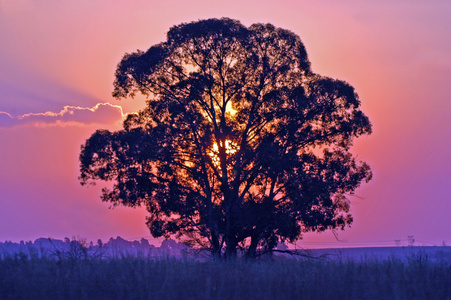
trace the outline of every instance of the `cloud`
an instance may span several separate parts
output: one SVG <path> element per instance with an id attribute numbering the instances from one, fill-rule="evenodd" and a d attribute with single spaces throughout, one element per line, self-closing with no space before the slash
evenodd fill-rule
<path id="1" fill-rule="evenodd" d="M 9 113 L 0 111 L 0 127 L 11 127 L 14 123 L 14 119 Z"/>
<path id="2" fill-rule="evenodd" d="M 9 113 L 0 111 L 0 127 L 6 128 L 24 125 L 41 126 L 76 124 L 106 124 L 110 125 L 122 120 L 125 115 L 122 110 L 121 106 L 108 103 L 99 103 L 92 107 L 66 106 L 60 111 L 56 112 L 49 111 L 42 113 L 29 113 L 14 117 Z"/>

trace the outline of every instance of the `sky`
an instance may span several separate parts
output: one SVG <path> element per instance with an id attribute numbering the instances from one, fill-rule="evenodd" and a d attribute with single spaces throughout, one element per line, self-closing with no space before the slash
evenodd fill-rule
<path id="1" fill-rule="evenodd" d="M 451 39 L 451 2 L 447 0 L 336 1 L 330 0 L 307 1 L 293 0 L 168 1 L 138 0 L 0 0 L 0 241 L 34 240 L 40 237 L 64 238 L 78 236 L 94 241 L 118 236 L 132 240 L 144 237 L 157 244 L 162 240 L 153 240 L 145 224 L 146 210 L 120 207 L 112 209 L 99 198 L 101 185 L 83 188 L 78 182 L 80 145 L 97 129 L 119 130 L 124 114 L 142 109 L 145 104 L 143 99 L 116 100 L 111 96 L 115 69 L 124 54 L 147 48 L 164 40 L 166 32 L 174 25 L 201 19 L 227 17 L 239 20 L 246 26 L 256 23 L 270 23 L 298 34 L 305 45 L 314 73 L 346 81 L 354 86 L 362 102 L 362 109 L 373 123 L 373 134 L 356 140 L 351 152 L 371 165 L 374 175 L 370 182 L 361 186 L 350 199 L 354 222 L 351 228 L 337 232 L 337 237 L 331 232 L 305 234 L 295 247 L 308 248 L 372 246 L 394 246 L 397 239 L 407 246 L 407 236 L 414 236 L 416 245 L 451 245 Z"/>

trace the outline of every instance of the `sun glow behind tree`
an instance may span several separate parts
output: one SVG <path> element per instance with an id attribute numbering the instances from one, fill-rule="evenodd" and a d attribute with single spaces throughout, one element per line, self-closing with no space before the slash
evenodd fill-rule
<path id="1" fill-rule="evenodd" d="M 209 150 L 208 153 L 214 166 L 216 167 L 220 170 L 221 166 L 220 165 L 219 151 L 220 147 L 224 147 L 225 149 L 226 157 L 229 158 L 235 154 L 236 154 L 239 149 L 239 148 L 236 143 L 230 140 L 225 140 L 225 142 L 219 141 L 219 145 L 216 141 Z"/>

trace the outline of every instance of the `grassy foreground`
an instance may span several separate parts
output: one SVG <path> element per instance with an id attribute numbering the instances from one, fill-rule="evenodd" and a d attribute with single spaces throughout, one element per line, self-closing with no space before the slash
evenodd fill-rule
<path id="1" fill-rule="evenodd" d="M 451 265 L 432 263 L 425 259 L 421 258 L 404 262 L 396 260 L 354 262 L 350 261 L 306 260 L 283 260 L 248 262 L 244 261 L 228 262 L 205 262 L 186 260 L 139 258 L 67 260 L 59 261 L 47 258 L 35 258 L 29 259 L 23 256 L 15 256 L 0 260 L 0 299 L 451 299 Z"/>

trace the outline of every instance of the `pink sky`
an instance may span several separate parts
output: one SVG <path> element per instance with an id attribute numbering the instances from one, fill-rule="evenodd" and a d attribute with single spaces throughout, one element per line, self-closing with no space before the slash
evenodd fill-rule
<path id="1" fill-rule="evenodd" d="M 127 239 L 151 238 L 144 222 L 146 213 L 143 209 L 117 208 L 110 210 L 108 204 L 99 201 L 100 187 L 81 187 L 77 181 L 80 145 L 98 128 L 118 129 L 123 114 L 141 109 L 144 105 L 142 100 L 117 101 L 111 97 L 113 77 L 116 66 L 125 52 L 144 50 L 163 40 L 168 29 L 183 22 L 214 17 L 228 17 L 240 20 L 246 27 L 256 22 L 268 22 L 296 33 L 304 41 L 314 72 L 347 81 L 355 87 L 362 101 L 363 110 L 373 123 L 373 134 L 356 142 L 353 152 L 372 166 L 374 179 L 355 192 L 358 197 L 351 198 L 354 224 L 338 235 L 342 242 L 337 242 L 332 233 L 308 234 L 297 244 L 302 247 L 392 245 L 396 239 L 406 240 L 408 235 L 414 235 L 417 245 L 451 243 L 451 40 L 451 2 L 447 0 L 425 1 L 331 1 L 264 1 L 234 0 L 230 1 L 178 0 L 161 1 L 127 0 L 112 1 L 100 0 L 64 1 L 50 0 L 1 0 L 0 6 L 0 241 L 34 240 L 39 237 L 61 238 L 76 235 L 95 241 L 119 235 Z"/>

